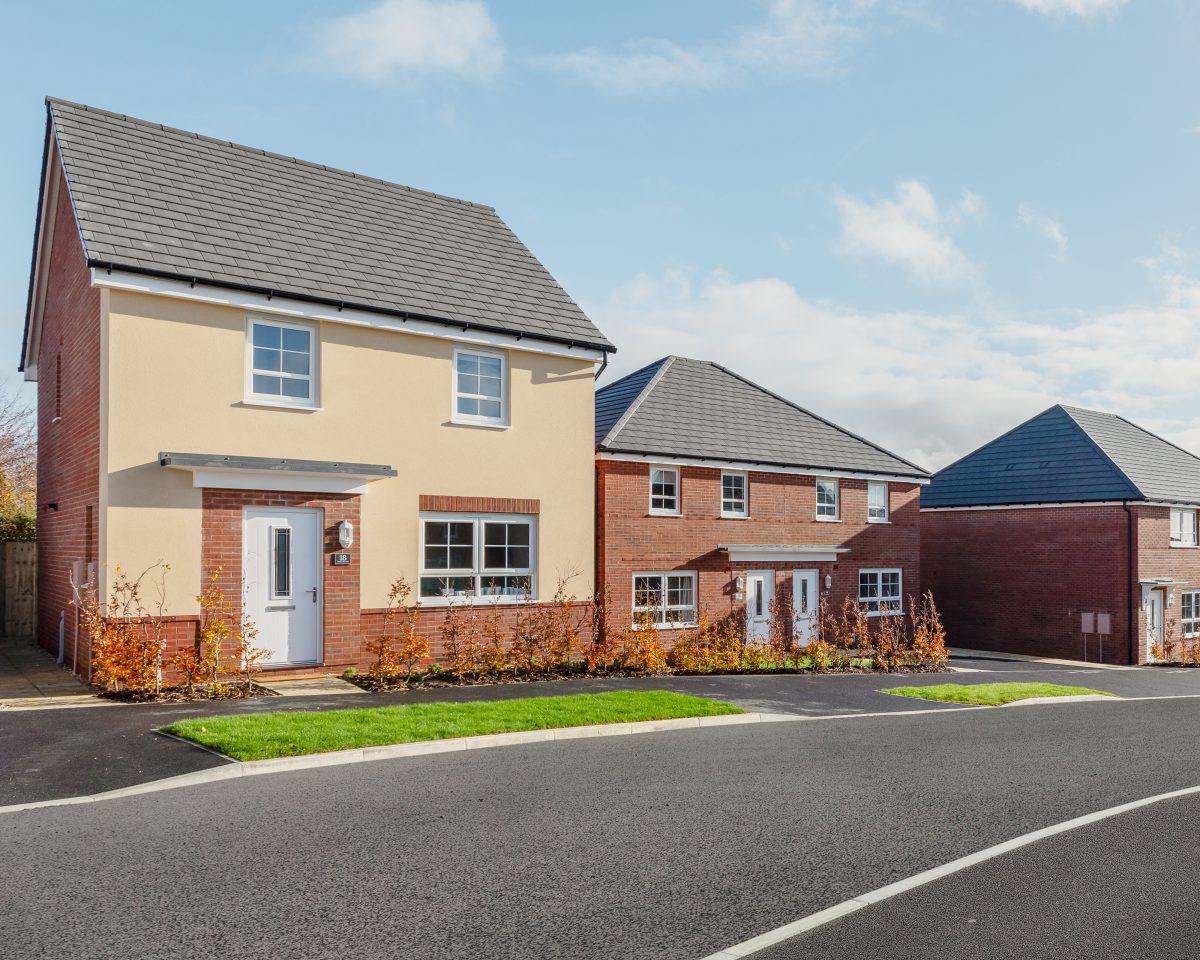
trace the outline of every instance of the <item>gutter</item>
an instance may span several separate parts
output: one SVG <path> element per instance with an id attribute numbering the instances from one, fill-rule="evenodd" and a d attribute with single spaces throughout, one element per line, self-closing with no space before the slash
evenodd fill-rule
<path id="1" fill-rule="evenodd" d="M 1123 507 L 1127 517 L 1127 589 L 1128 593 L 1127 614 L 1128 651 L 1129 665 L 1137 665 L 1135 642 L 1135 608 L 1134 585 L 1134 516 L 1128 502 Z"/>

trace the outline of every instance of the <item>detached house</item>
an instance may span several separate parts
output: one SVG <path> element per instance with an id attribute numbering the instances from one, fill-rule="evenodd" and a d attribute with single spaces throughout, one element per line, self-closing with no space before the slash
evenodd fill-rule
<path id="1" fill-rule="evenodd" d="M 603 388 L 596 394 L 597 575 L 607 595 L 610 618 L 648 615 L 661 630 L 671 631 L 696 621 L 699 615 L 744 617 L 747 637 L 764 640 L 770 632 L 772 600 L 789 597 L 803 644 L 821 598 L 838 608 L 846 597 L 861 602 L 876 616 L 901 611 L 908 596 L 920 593 L 918 490 L 928 479 L 924 470 L 711 362 L 668 356 Z"/>
<path id="2" fill-rule="evenodd" d="M 1200 459 L 1117 415 L 1061 405 L 1052 407 L 935 474 L 921 496 L 923 583 L 933 591 L 955 644 L 965 647 L 1112 663 L 1145 663 L 1166 638 L 1200 637 L 1200 544 L 1196 530 L 1200 507 Z"/>
<path id="3" fill-rule="evenodd" d="M 610 344 L 492 209 L 75 104 L 50 100 L 21 368 L 38 386 L 39 638 L 82 672 L 89 659 L 71 599 L 90 574 L 104 596 L 117 565 L 134 574 L 160 561 L 170 564 L 165 601 L 177 648 L 197 636 L 198 593 L 211 576 L 256 621 L 272 667 L 335 669 L 363 662 L 362 639 L 376 628 L 392 580 L 407 577 L 432 627 L 447 602 L 512 604 L 549 598 L 560 576 L 575 575 L 568 588 L 581 599 L 593 595 L 593 381 Z"/>

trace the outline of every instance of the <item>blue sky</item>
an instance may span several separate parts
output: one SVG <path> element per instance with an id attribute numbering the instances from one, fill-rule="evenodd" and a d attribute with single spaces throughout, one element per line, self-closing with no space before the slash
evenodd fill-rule
<path id="1" fill-rule="evenodd" d="M 1180 0 L 978 0 L 952 3 L 855 0 L 576 2 L 553 0 L 405 0 L 311 4 L 292 2 L 121 5 L 12 3 L 6 8 L 30 42 L 9 45 L 0 67 L 0 342 L 13 383 L 24 311 L 46 93 L 493 205 L 621 349 L 611 366 L 618 375 L 670 351 L 716 360 L 889 447 L 934 468 L 1057 400 L 1111 409 L 1200 450 L 1200 233 L 1200 59 L 1200 7 Z"/>

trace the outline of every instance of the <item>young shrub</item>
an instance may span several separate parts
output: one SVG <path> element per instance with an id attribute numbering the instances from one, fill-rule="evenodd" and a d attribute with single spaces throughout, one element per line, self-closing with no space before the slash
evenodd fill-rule
<path id="1" fill-rule="evenodd" d="M 918 602 L 910 598 L 909 612 L 912 638 L 910 656 L 912 662 L 919 666 L 935 668 L 943 666 L 947 662 L 949 655 L 946 645 L 946 633 L 931 591 L 926 591 Z"/>
<path id="2" fill-rule="evenodd" d="M 793 650 L 794 623 L 793 606 L 790 595 L 779 594 L 772 599 L 769 605 L 770 623 L 768 638 L 764 652 L 768 654 L 766 658 L 769 662 L 779 667 L 787 662 Z"/>
<path id="3" fill-rule="evenodd" d="M 452 603 L 446 609 L 441 628 L 441 640 L 443 653 L 450 671 L 460 679 L 470 682 L 479 680 L 483 664 L 479 617 L 474 607 L 468 606 L 460 610 L 458 606 Z"/>
<path id="4" fill-rule="evenodd" d="M 622 638 L 620 664 L 627 669 L 650 674 L 660 674 L 666 672 L 667 664 L 667 656 L 652 617 L 646 613 L 642 613 L 637 616 L 631 629 L 627 630 Z"/>
<path id="5" fill-rule="evenodd" d="M 200 629 L 197 645 L 198 655 L 207 673 L 206 679 L 209 696 L 224 696 L 225 690 L 221 677 L 227 672 L 225 647 L 231 636 L 232 632 L 226 619 L 225 597 L 218 584 L 221 571 L 219 567 L 213 573 L 208 586 L 197 598 L 200 606 Z"/>
<path id="6" fill-rule="evenodd" d="M 893 672 L 903 666 L 907 658 L 909 645 L 905 632 L 904 618 L 902 613 L 879 615 L 873 634 L 873 646 L 870 652 L 875 666 L 884 672 Z"/>
<path id="7" fill-rule="evenodd" d="M 92 584 L 85 586 L 81 601 L 81 627 L 91 639 L 93 685 L 112 692 L 159 693 L 165 647 L 165 577 L 170 568 L 160 561 L 144 570 L 137 578 L 131 578 L 118 566 L 114 566 L 111 593 L 107 603 L 101 603 Z M 146 585 L 154 589 L 156 598 L 150 611 L 143 603 L 142 594 Z"/>
<path id="8" fill-rule="evenodd" d="M 243 616 L 233 636 L 234 644 L 231 652 L 232 666 L 231 672 L 235 679 L 235 683 L 245 697 L 251 696 L 256 679 L 263 669 L 262 663 L 270 653 L 269 649 L 253 646 L 259 632 L 253 620 L 247 616 Z"/>
<path id="9" fill-rule="evenodd" d="M 608 615 L 609 599 L 607 590 L 597 590 L 593 600 L 591 615 L 592 619 L 591 641 L 582 650 L 585 667 L 589 673 L 604 673 L 615 665 L 620 651 L 616 637 L 610 635 L 608 628 Z"/>
<path id="10" fill-rule="evenodd" d="M 409 601 L 413 589 L 406 579 L 402 576 L 393 581 L 389 589 L 384 616 L 383 632 L 365 643 L 367 650 L 374 658 L 368 673 L 374 680 L 385 682 L 403 674 L 410 682 L 417 666 L 429 657 L 429 646 L 427 638 L 419 634 Z"/>

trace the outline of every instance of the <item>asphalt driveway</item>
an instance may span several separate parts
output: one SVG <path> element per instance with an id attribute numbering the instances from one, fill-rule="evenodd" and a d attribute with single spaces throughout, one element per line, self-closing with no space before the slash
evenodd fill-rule
<path id="1" fill-rule="evenodd" d="M 31 957 L 311 958 L 437 958 L 546 957 L 693 960 L 865 891 L 1050 823 L 1198 781 L 1195 753 L 1200 717 L 1193 699 L 1030 706 L 692 730 L 595 740 L 563 741 L 274 774 L 79 806 L 42 808 L 0 816 L 0 943 Z M 1161 893 L 1145 887 L 1127 891 L 1132 903 Z M 152 871 L 130 869 L 131 860 L 153 865 Z"/>

